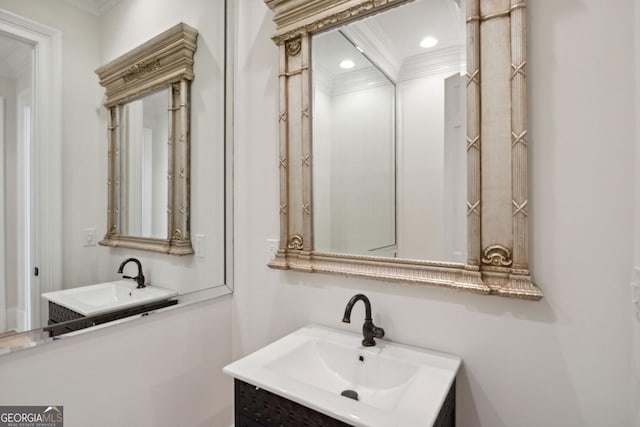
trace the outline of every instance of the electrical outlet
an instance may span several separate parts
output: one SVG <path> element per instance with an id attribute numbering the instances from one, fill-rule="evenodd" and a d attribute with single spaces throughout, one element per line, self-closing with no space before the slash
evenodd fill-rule
<path id="1" fill-rule="evenodd" d="M 195 237 L 195 247 L 194 249 L 196 258 L 197 257 L 204 258 L 206 255 L 206 243 L 205 236 L 202 234 L 196 234 Z"/>
<path id="2" fill-rule="evenodd" d="M 94 228 L 87 228 L 83 230 L 84 236 L 84 247 L 93 247 L 97 245 L 97 238 L 96 229 Z"/>
<path id="3" fill-rule="evenodd" d="M 272 261 L 275 257 L 277 253 L 279 245 L 279 240 L 277 239 L 266 239 L 267 248 L 268 262 Z"/>

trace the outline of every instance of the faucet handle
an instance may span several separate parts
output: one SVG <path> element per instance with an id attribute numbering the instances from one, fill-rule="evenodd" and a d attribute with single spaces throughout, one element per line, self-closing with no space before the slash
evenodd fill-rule
<path id="1" fill-rule="evenodd" d="M 366 320 L 362 327 L 364 339 L 362 340 L 362 344 L 367 347 L 376 345 L 374 338 L 383 338 L 385 333 L 384 329 L 377 327 L 373 324 L 372 320 Z"/>
<path id="2" fill-rule="evenodd" d="M 385 333 L 384 329 L 379 327 L 373 326 L 372 330 L 375 338 L 383 338 L 385 334 Z"/>

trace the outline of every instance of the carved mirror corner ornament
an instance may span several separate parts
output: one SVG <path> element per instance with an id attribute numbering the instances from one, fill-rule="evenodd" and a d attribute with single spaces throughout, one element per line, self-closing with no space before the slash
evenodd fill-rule
<path id="1" fill-rule="evenodd" d="M 273 40 L 279 46 L 280 66 L 280 109 L 278 118 L 280 130 L 280 246 L 275 259 L 268 265 L 273 268 L 312 272 L 321 272 L 417 284 L 429 284 L 473 292 L 534 300 L 542 298 L 542 291 L 532 282 L 528 267 L 527 119 L 526 84 L 526 0 L 466 0 L 467 16 L 467 193 L 468 258 L 465 264 L 342 254 L 315 251 L 312 232 L 311 155 L 311 101 L 310 48 L 312 35 L 410 1 L 402 0 L 264 0 L 273 13 L 276 30 Z"/>
<path id="2" fill-rule="evenodd" d="M 106 90 L 105 106 L 108 110 L 108 228 L 101 245 L 146 250 L 177 255 L 187 255 L 193 253 L 190 237 L 190 84 L 193 79 L 193 58 L 196 48 L 197 30 L 185 24 L 180 23 L 96 70 L 101 84 Z M 166 238 L 141 237 L 122 233 L 122 187 L 121 144 L 119 128 L 121 118 L 118 107 L 161 89 L 168 89 L 167 111 L 168 117 L 167 141 L 168 147 L 168 188 L 166 212 L 160 213 L 167 216 Z"/>

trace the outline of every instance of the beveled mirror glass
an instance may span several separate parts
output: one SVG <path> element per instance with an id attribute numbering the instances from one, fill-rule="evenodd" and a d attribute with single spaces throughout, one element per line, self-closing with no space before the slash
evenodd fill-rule
<path id="1" fill-rule="evenodd" d="M 193 55 L 196 49 L 197 31 L 182 22 L 95 71 L 100 76 L 100 84 L 106 88 L 106 106 L 109 110 L 109 203 L 107 232 L 100 244 L 105 246 L 124 247 L 178 255 L 193 254 L 190 235 L 190 83 L 193 78 Z"/>
<path id="2" fill-rule="evenodd" d="M 541 290 L 532 283 L 528 265 L 528 224 L 525 0 L 424 0 L 414 3 L 419 8 L 402 19 L 392 14 L 413 5 L 412 0 L 264 0 L 273 11 L 277 29 L 273 39 L 280 49 L 280 221 L 280 248 L 270 267 L 448 287 L 471 292 L 537 300 L 543 296 Z M 318 78 L 313 56 L 323 33 L 339 28 L 351 41 L 380 65 L 388 55 L 368 53 L 367 47 L 386 46 L 367 35 L 379 36 L 386 20 L 401 38 L 416 32 L 425 39 L 431 29 L 446 25 L 449 18 L 456 28 L 465 22 L 466 36 L 455 36 L 456 42 L 446 47 L 454 55 L 458 48 L 457 67 L 440 69 L 442 78 L 430 87 L 398 89 L 396 128 L 396 216 L 397 254 L 368 254 L 323 243 L 328 234 L 316 227 L 318 213 L 326 209 L 327 198 L 314 182 L 324 173 L 323 156 L 316 146 L 324 137 L 314 131 L 318 105 L 313 84 Z M 409 154 L 406 144 L 409 131 L 404 124 L 415 111 L 403 105 L 412 97 L 415 103 L 438 98 L 442 100 L 437 127 L 440 135 L 436 154 Z M 404 198 L 422 196 L 422 207 L 409 217 L 402 212 Z M 381 207 L 363 204 L 344 211 L 363 222 L 367 211 Z M 387 60 L 383 67 L 392 78 L 402 79 L 402 67 Z M 413 119 L 418 130 L 431 120 L 425 113 Z M 364 132 L 354 136 L 362 147 L 372 137 Z M 432 136 L 417 137 L 419 147 L 437 139 Z M 358 120 L 358 110 L 351 110 L 345 120 Z M 375 25 L 363 25 L 363 17 L 375 17 Z M 425 250 L 424 242 L 436 242 L 436 250 Z M 403 240 L 414 240 L 414 248 L 403 248 Z M 428 219 L 429 208 L 435 211 L 439 220 Z M 400 43 L 392 53 L 411 49 Z M 457 16 L 440 15 L 435 21 L 436 10 L 450 15 L 457 10 Z M 437 68 L 436 55 L 426 60 Z M 438 168 L 432 168 L 427 161 L 438 160 Z M 369 153 L 361 152 L 362 161 L 366 161 Z M 354 199 L 364 195 L 360 192 L 349 196 Z"/>

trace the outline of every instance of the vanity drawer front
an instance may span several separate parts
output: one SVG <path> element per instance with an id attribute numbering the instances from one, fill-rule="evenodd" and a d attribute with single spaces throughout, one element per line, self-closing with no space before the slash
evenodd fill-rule
<path id="1" fill-rule="evenodd" d="M 59 323 L 71 320 L 79 319 L 85 316 L 72 310 L 49 301 L 48 305 L 49 315 L 49 319 L 54 322 Z"/>
<path id="2" fill-rule="evenodd" d="M 455 427 L 456 425 L 455 413 L 456 403 L 456 382 L 454 381 L 441 408 L 437 418 L 432 427 Z"/>
<path id="3" fill-rule="evenodd" d="M 330 427 L 349 427 L 350 425 L 321 413 L 235 378 L 235 427 L 242 427 Z M 455 427 L 456 386 L 454 381 L 451 387 L 437 417 L 432 427 Z"/>
<path id="4" fill-rule="evenodd" d="M 304 406 L 242 381 L 235 378 L 235 427 L 289 427 L 293 426 L 300 427 L 306 426 L 311 427 L 321 426 L 326 427 L 349 427 L 350 425 L 308 408 Z"/>

